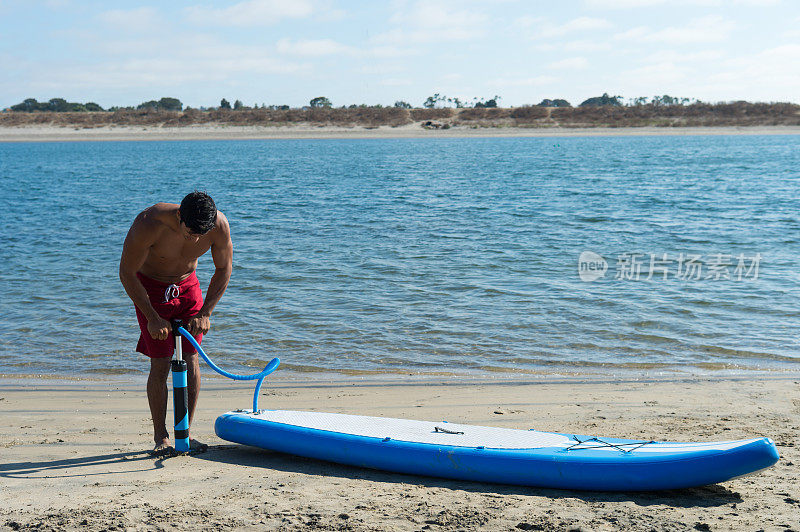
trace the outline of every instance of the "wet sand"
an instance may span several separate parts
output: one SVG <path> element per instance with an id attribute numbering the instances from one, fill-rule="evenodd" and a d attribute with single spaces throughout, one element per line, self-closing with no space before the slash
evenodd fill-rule
<path id="1" fill-rule="evenodd" d="M 800 376 L 774 374 L 740 378 L 692 378 L 662 381 L 567 379 L 557 382 L 478 382 L 455 379 L 405 383 L 370 380 L 346 382 L 302 381 L 272 383 L 262 391 L 261 408 L 312 410 L 470 423 L 493 426 L 673 441 L 725 440 L 767 435 L 775 440 L 782 458 L 775 466 L 757 475 L 696 489 L 650 493 L 604 493 L 541 489 L 466 482 L 380 472 L 288 456 L 228 443 L 214 436 L 213 420 L 226 410 L 250 407 L 252 387 L 217 379 L 206 379 L 191 435 L 211 446 L 205 454 L 164 458 L 150 457 L 152 430 L 142 381 L 94 382 L 0 379 L 0 487 L 0 529 L 49 529 L 124 530 L 236 528 L 282 530 L 570 530 L 800 530 L 800 449 L 796 448 L 800 426 Z"/>

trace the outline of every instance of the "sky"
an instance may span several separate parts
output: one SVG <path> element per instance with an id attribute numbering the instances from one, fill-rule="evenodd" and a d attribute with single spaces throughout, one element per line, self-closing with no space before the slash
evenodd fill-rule
<path id="1" fill-rule="evenodd" d="M 327 96 L 335 106 L 365 103 L 391 105 L 399 99 L 420 107 L 427 97 L 437 93 L 467 101 L 499 95 L 501 107 L 535 104 L 545 98 L 565 98 L 575 106 L 587 98 L 605 93 L 631 98 L 666 94 L 706 101 L 800 101 L 800 0 L 483 0 L 407 0 L 383 1 L 307 0 L 246 0 L 242 1 L 178 0 L 167 2 L 48 0 L 0 0 L 0 109 L 32 97 L 44 102 L 56 96 L 73 101 L 125 106 L 163 97 L 175 97 L 191 107 L 218 106 L 221 98 L 252 104 L 304 106 L 314 97 Z"/>

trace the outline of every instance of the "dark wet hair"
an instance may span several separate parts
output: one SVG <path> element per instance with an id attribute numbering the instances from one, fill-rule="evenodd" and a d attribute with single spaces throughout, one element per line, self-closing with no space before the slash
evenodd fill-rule
<path id="1" fill-rule="evenodd" d="M 181 220 L 191 232 L 200 235 L 205 234 L 215 227 L 217 215 L 217 210 L 213 200 L 206 192 L 195 191 L 185 196 L 181 202 L 179 210 Z"/>

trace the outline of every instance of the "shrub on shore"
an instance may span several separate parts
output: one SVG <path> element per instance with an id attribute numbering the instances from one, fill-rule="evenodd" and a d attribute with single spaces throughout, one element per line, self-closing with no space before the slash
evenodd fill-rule
<path id="1" fill-rule="evenodd" d="M 81 103 L 75 102 L 69 102 L 62 98 L 55 98 L 51 99 L 47 102 L 39 102 L 34 98 L 29 98 L 18 104 L 10 106 L 10 110 L 14 112 L 25 112 L 29 113 L 42 112 L 56 112 L 60 113 L 67 112 L 92 112 L 103 111 L 103 108 L 94 102 Z"/>
<path id="2" fill-rule="evenodd" d="M 411 109 L 410 112 L 411 119 L 414 121 L 421 121 L 450 118 L 455 115 L 456 110 L 451 108 L 428 108 L 424 109 Z"/>
<path id="3" fill-rule="evenodd" d="M 743 126 L 800 125 L 800 105 L 789 103 L 752 103 L 740 101 L 714 104 L 698 102 L 687 105 L 659 105 L 652 103 L 622 106 L 544 107 L 539 105 L 510 108 L 448 108 L 410 109 L 402 107 L 363 106 L 344 108 L 321 107 L 291 108 L 287 106 L 226 108 L 203 110 L 188 108 L 180 112 L 146 107 L 140 109 L 127 108 L 110 111 L 92 111 L 84 110 L 63 112 L 53 111 L 41 112 L 21 111 L 0 113 L 0 126 L 46 125 L 89 128 L 114 125 L 127 126 L 154 126 L 175 127 L 208 124 L 279 126 L 293 124 L 322 125 L 346 127 L 396 127 L 413 123 L 422 124 L 429 121 L 439 121 L 442 126 L 489 127 L 548 127 Z"/>

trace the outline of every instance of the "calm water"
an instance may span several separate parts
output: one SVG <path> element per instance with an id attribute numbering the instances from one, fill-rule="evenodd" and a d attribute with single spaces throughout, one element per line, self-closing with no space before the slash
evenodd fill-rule
<path id="1" fill-rule="evenodd" d="M 209 353 L 231 371 L 246 371 L 278 355 L 289 369 L 314 372 L 445 373 L 485 375 L 497 372 L 756 369 L 800 369 L 798 330 L 800 314 L 800 136 L 735 136 L 727 137 L 132 142 L 0 144 L 0 373 L 111 374 L 146 371 L 146 359 L 133 351 L 139 334 L 132 307 L 117 278 L 120 249 L 130 222 L 141 209 L 159 201 L 177 202 L 194 187 L 207 190 L 230 219 L 235 250 L 233 275 L 205 343 Z M 605 276 L 588 283 L 579 277 L 578 256 L 586 250 L 601 255 L 609 265 Z M 198 274 L 205 290 L 212 270 L 211 256 L 202 258 Z M 626 269 L 625 256 L 636 253 L 642 270 Z M 648 273 L 655 254 L 654 275 Z"/>

